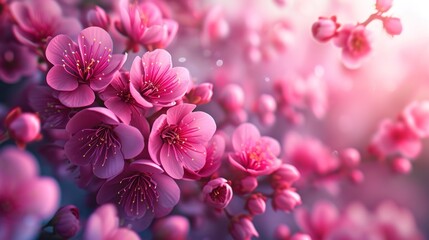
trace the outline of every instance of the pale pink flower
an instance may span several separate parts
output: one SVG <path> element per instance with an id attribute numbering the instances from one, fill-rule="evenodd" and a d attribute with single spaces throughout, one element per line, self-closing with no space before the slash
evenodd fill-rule
<path id="1" fill-rule="evenodd" d="M 104 204 L 96 209 L 91 215 L 88 220 L 84 234 L 83 239 L 86 240 L 121 240 L 125 239 L 130 240 L 139 240 L 140 238 L 135 232 L 130 229 L 126 228 L 119 228 L 119 219 L 117 215 L 117 210 L 113 204 Z"/>
<path id="2" fill-rule="evenodd" d="M 253 124 L 245 123 L 237 127 L 233 133 L 232 140 L 232 144 L 234 149 L 234 153 L 229 154 L 229 161 L 233 167 L 240 171 L 254 176 L 267 175 L 276 170 L 280 166 L 281 160 L 277 157 L 280 153 L 280 146 L 277 140 L 266 136 L 261 136 L 258 129 Z"/>
<path id="3" fill-rule="evenodd" d="M 317 40 L 321 42 L 325 42 L 331 39 L 336 35 L 337 31 L 340 26 L 336 21 L 336 18 L 337 17 L 333 16 L 329 18 L 327 17 L 319 17 L 318 21 L 314 22 L 312 26 L 312 31 L 313 37 Z"/>
<path id="4" fill-rule="evenodd" d="M 189 71 L 183 67 L 172 67 L 171 55 L 165 50 L 161 49 L 158 49 L 151 52 L 147 52 L 141 57 L 136 57 L 133 62 L 130 72 L 130 91 L 134 99 L 141 105 L 147 108 L 150 108 L 154 106 L 172 106 L 185 95 L 186 92 L 190 83 L 190 78 Z"/>
<path id="5" fill-rule="evenodd" d="M 112 202 L 119 206 L 120 215 L 128 225 L 137 230 L 143 230 L 150 225 L 154 218 L 163 217 L 170 213 L 174 206 L 178 203 L 180 196 L 180 190 L 174 180 L 165 174 L 161 168 L 152 161 L 148 160 L 136 160 L 125 167 L 124 171 L 117 176 L 106 181 L 99 190 L 97 196 L 97 202 L 100 204 L 108 202 Z"/>
<path id="6" fill-rule="evenodd" d="M 423 101 L 419 102 L 415 101 L 406 106 L 406 107 L 399 116 L 399 119 L 403 120 L 410 129 L 417 134 L 420 138 L 425 138 L 429 136 L 429 101 Z"/>
<path id="7" fill-rule="evenodd" d="M 188 218 L 178 215 L 172 215 L 164 218 L 161 218 L 155 221 L 152 228 L 152 231 L 154 235 L 153 238 L 156 240 L 184 240 L 189 239 L 190 224 Z"/>
<path id="8" fill-rule="evenodd" d="M 51 217 L 57 209 L 60 199 L 60 188 L 54 179 L 47 177 L 38 177 L 39 171 L 37 165 L 37 161 L 32 155 L 25 151 L 12 147 L 7 147 L 0 150 L 0 239 L 9 239 L 13 240 L 32 239 L 39 233 L 42 221 Z"/>
<path id="9" fill-rule="evenodd" d="M 294 208 L 302 203 L 300 195 L 291 189 L 276 189 L 273 195 L 272 204 L 273 209 L 277 211 L 278 210 L 289 212 L 293 210 Z"/>
<path id="10" fill-rule="evenodd" d="M 270 175 L 270 182 L 273 188 L 282 188 L 289 187 L 296 181 L 300 178 L 300 174 L 298 170 L 292 165 L 288 164 L 282 164 L 277 170 Z"/>
<path id="11" fill-rule="evenodd" d="M 14 140 L 19 147 L 24 148 L 26 144 L 42 139 L 41 129 L 41 125 L 40 118 L 36 114 L 27 112 L 28 113 L 22 113 L 21 109 L 18 107 L 11 110 L 6 117 L 5 122 L 5 126 L 8 132 L 10 138 Z"/>
<path id="12" fill-rule="evenodd" d="M 370 31 L 363 25 L 344 25 L 338 32 L 334 39 L 335 44 L 342 49 L 342 61 L 344 65 L 348 68 L 352 69 L 359 68 L 363 60 L 368 57 L 372 50 L 372 46 L 371 45 L 372 39 Z"/>
<path id="13" fill-rule="evenodd" d="M 402 24 L 400 19 L 395 17 L 386 17 L 384 18 L 383 19 L 383 26 L 387 33 L 393 36 L 396 35 L 400 35 L 402 31 Z"/>
<path id="14" fill-rule="evenodd" d="M 59 99 L 65 106 L 72 107 L 82 107 L 87 106 L 93 103 L 95 99 L 94 91 L 99 91 L 107 87 L 112 80 L 115 72 L 121 68 L 126 59 L 126 55 L 120 54 L 112 54 L 113 43 L 111 37 L 104 29 L 97 27 L 89 27 L 81 31 L 79 35 L 77 44 L 66 35 L 59 35 L 52 39 L 49 43 L 46 50 L 46 58 L 54 65 L 49 71 L 46 77 L 47 84 L 54 89 L 61 92 L 59 94 Z"/>
<path id="15" fill-rule="evenodd" d="M 192 112 L 196 106 L 191 104 L 181 104 L 167 110 L 166 114 L 163 114 L 157 118 L 153 124 L 152 130 L 149 137 L 148 147 L 150 156 L 156 163 L 161 164 L 167 174 L 176 179 L 181 179 L 184 174 L 184 169 L 192 171 L 197 171 L 203 168 L 206 162 L 207 151 L 205 146 L 212 137 L 216 129 L 216 124 L 211 116 L 204 112 Z"/>
<path id="16" fill-rule="evenodd" d="M 226 179 L 222 178 L 217 178 L 210 181 L 203 187 L 202 192 L 204 197 L 204 201 L 209 205 L 218 209 L 222 209 L 226 207 L 229 203 L 231 200 L 233 196 L 233 192 L 229 182 Z"/>
<path id="17" fill-rule="evenodd" d="M 396 154 L 400 154 L 405 157 L 412 158 L 416 157 L 420 153 L 422 148 L 422 144 L 417 134 L 411 129 L 408 126 L 404 121 L 393 121 L 389 119 L 384 119 L 380 124 L 377 131 L 372 138 L 369 147 L 369 151 L 379 159 L 383 159 L 388 156 Z"/>
<path id="18" fill-rule="evenodd" d="M 234 240 L 249 240 L 253 237 L 259 237 L 259 235 L 252 222 L 252 218 L 250 216 L 246 215 L 240 215 L 232 218 L 232 219 L 229 226 L 229 231 Z"/>

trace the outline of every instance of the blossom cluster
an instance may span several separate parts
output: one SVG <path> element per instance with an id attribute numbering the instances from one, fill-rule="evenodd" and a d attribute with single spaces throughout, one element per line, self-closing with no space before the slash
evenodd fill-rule
<path id="1" fill-rule="evenodd" d="M 341 104 L 340 96 L 353 87 L 353 83 L 337 84 L 351 68 L 371 76 L 360 68 L 374 47 L 368 24 L 379 19 L 386 33 L 398 37 L 402 32 L 401 19 L 387 15 L 393 5 L 393 0 L 375 0 L 375 12 L 358 24 L 339 24 L 336 16 L 320 18 L 314 23 L 302 16 L 315 1 L 238 1 L 231 5 L 211 1 L 133 0 L 108 1 L 56 0 L 0 0 L 0 145 L 0 239 L 70 239 L 99 240 L 140 239 L 250 239 L 254 238 L 288 240 L 329 239 L 424 239 L 419 227 L 421 220 L 416 212 L 419 206 L 404 205 L 396 191 L 376 203 L 358 188 L 375 186 L 376 180 L 385 176 L 384 168 L 377 168 L 375 159 L 390 163 L 395 173 L 411 173 L 411 162 L 423 153 L 423 140 L 429 136 L 429 102 L 413 100 L 395 119 L 382 121 L 376 133 L 357 143 L 352 141 L 355 126 L 346 125 L 343 115 L 336 119 L 335 112 Z M 332 41 L 343 50 L 339 60 L 314 42 Z M 417 189 L 409 192 L 409 198 L 418 198 L 423 194 Z M 341 11 L 342 2 L 338 9 L 326 3 L 329 12 Z M 312 15 L 321 16 L 316 7 Z M 341 127 L 349 136 L 338 133 Z M 348 70 L 337 66 L 341 61 Z"/>

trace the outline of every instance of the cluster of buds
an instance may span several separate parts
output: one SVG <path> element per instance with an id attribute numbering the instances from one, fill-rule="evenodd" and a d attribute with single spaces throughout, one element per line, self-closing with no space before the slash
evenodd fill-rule
<path id="1" fill-rule="evenodd" d="M 402 31 L 402 27 L 401 20 L 396 17 L 386 16 L 385 14 L 392 6 L 393 0 L 377 0 L 375 6 L 376 12 L 372 14 L 363 22 L 355 24 L 341 24 L 337 22 L 336 16 L 328 17 L 320 17 L 312 26 L 312 34 L 315 39 L 320 42 L 326 42 L 332 39 L 335 45 L 342 49 L 342 60 L 345 66 L 352 69 L 360 67 L 361 61 L 371 53 L 372 49 L 371 43 L 372 41 L 371 32 L 366 28 L 368 24 L 375 20 L 379 20 L 383 22 L 383 27 L 390 36 L 400 35 Z"/>

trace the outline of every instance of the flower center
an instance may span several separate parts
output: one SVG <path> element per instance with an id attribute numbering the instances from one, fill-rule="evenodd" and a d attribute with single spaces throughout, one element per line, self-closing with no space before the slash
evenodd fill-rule
<path id="1" fill-rule="evenodd" d="M 243 162 L 243 166 L 249 169 L 261 170 L 266 168 L 268 166 L 274 161 L 275 157 L 270 150 L 269 147 L 259 141 L 254 144 L 249 146 L 242 151 L 241 155 Z"/>
<path id="2" fill-rule="evenodd" d="M 226 186 L 220 186 L 216 188 L 209 194 L 212 200 L 214 201 L 221 202 L 225 202 L 226 198 L 227 191 Z"/>
<path id="3" fill-rule="evenodd" d="M 187 138 L 183 139 L 181 138 L 178 132 L 182 129 L 176 125 L 171 125 L 169 126 L 168 126 L 162 131 L 161 136 L 162 140 L 167 143 L 171 145 L 172 143 L 173 145 L 180 144 L 184 144 L 186 139 Z"/>

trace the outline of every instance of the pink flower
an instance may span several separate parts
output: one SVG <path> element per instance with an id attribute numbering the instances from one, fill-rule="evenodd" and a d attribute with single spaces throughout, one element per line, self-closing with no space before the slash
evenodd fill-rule
<path id="1" fill-rule="evenodd" d="M 391 164 L 392 170 L 396 172 L 397 173 L 403 174 L 407 174 L 411 172 L 412 168 L 412 165 L 409 159 L 401 157 L 398 157 L 393 159 Z"/>
<path id="2" fill-rule="evenodd" d="M 108 180 L 101 187 L 97 195 L 97 202 L 100 204 L 108 202 L 112 202 L 119 206 L 121 216 L 135 229 L 142 230 L 148 227 L 154 218 L 162 217 L 168 214 L 178 202 L 180 197 L 180 190 L 174 180 L 163 173 L 161 168 L 150 160 L 137 160 L 128 165 L 121 174 Z"/>
<path id="3" fill-rule="evenodd" d="M 376 6 L 375 4 L 376 9 L 380 12 L 385 12 L 389 10 L 392 6 L 393 4 L 393 0 L 376 0 Z"/>
<path id="4" fill-rule="evenodd" d="M 250 216 L 244 215 L 234 216 L 230 223 L 229 227 L 229 231 L 234 240 L 250 240 L 253 236 L 258 237 L 259 237 L 259 235 L 254 226 L 252 222 L 252 218 Z"/>
<path id="5" fill-rule="evenodd" d="M 235 84 L 230 84 L 226 86 L 225 86 L 220 93 L 219 98 L 219 102 L 222 107 L 228 112 L 232 112 L 236 111 L 240 109 L 244 106 L 244 99 L 245 101 L 244 92 L 243 90 L 239 85 Z"/>
<path id="6" fill-rule="evenodd" d="M 132 116 L 141 116 L 144 112 L 143 106 L 136 101 L 130 91 L 130 76 L 128 72 L 119 72 L 118 70 L 115 74 L 111 83 L 104 90 L 100 92 L 100 98 L 103 100 L 106 107 L 116 114 L 121 121 L 126 124 L 130 124 Z"/>
<path id="7" fill-rule="evenodd" d="M 227 180 L 223 178 L 217 178 L 208 182 L 203 188 L 202 193 L 203 193 L 205 202 L 211 206 L 216 208 L 218 209 L 222 209 L 226 207 L 229 203 L 231 200 L 233 196 L 233 192 L 231 187 Z"/>
<path id="8" fill-rule="evenodd" d="M 71 135 L 70 139 L 65 144 L 65 152 L 70 161 L 74 164 L 81 166 L 91 164 L 95 175 L 100 178 L 109 178 L 117 175 L 124 169 L 124 159 L 130 159 L 140 154 L 143 149 L 144 145 L 143 137 L 139 130 L 134 127 L 121 123 L 111 111 L 105 108 L 99 107 L 95 107 L 85 109 L 79 112 L 71 118 L 66 127 L 67 132 Z"/>
<path id="9" fill-rule="evenodd" d="M 268 175 L 277 169 L 281 165 L 281 160 L 277 157 L 280 153 L 280 146 L 276 139 L 264 136 L 261 137 L 258 129 L 253 124 L 245 123 L 236 128 L 232 137 L 232 144 L 234 149 L 234 153 L 229 154 L 229 162 L 238 170 L 255 176 Z"/>
<path id="10" fill-rule="evenodd" d="M 401 121 L 393 121 L 389 119 L 384 119 L 380 124 L 377 131 L 372 138 L 369 147 L 369 151 L 373 154 L 379 159 L 383 159 L 388 156 L 396 154 L 400 154 L 405 157 L 412 158 L 416 157 L 420 153 L 422 146 L 422 144 L 419 138 L 414 131 L 413 131 L 407 126 L 405 122 Z"/>
<path id="11" fill-rule="evenodd" d="M 10 10 L 17 24 L 13 28 L 14 34 L 18 41 L 27 46 L 38 48 L 45 49 L 47 42 L 58 34 L 75 35 L 81 30 L 81 25 L 77 19 L 64 16 L 60 6 L 55 0 L 28 0 L 24 1 L 15 1 L 10 4 Z"/>
<path id="12" fill-rule="evenodd" d="M 104 29 L 107 31 L 110 25 L 110 19 L 108 15 L 104 10 L 104 9 L 98 6 L 93 7 L 95 8 L 89 10 L 86 16 L 87 17 L 87 21 L 90 27 L 91 26 L 96 26 Z"/>
<path id="13" fill-rule="evenodd" d="M 226 38 L 230 32 L 230 27 L 224 16 L 223 9 L 219 6 L 214 6 L 208 10 L 204 17 L 204 22 L 203 20 L 202 28 L 201 41 L 204 46 L 209 46 L 210 44 Z"/>
<path id="14" fill-rule="evenodd" d="M 249 175 L 250 176 L 246 176 L 238 181 L 234 181 L 234 191 L 238 192 L 239 194 L 243 194 L 250 193 L 258 187 L 258 180 L 255 176 Z"/>
<path id="15" fill-rule="evenodd" d="M 147 52 L 141 57 L 136 57 L 133 62 L 130 72 L 130 78 L 131 82 L 130 87 L 131 94 L 138 103 L 147 108 L 150 108 L 154 106 L 172 106 L 176 104 L 175 102 L 181 99 L 185 94 L 188 88 L 190 81 L 190 76 L 188 70 L 182 67 L 176 67 L 172 68 L 171 55 L 166 50 L 158 49 L 151 52 Z"/>
<path id="16" fill-rule="evenodd" d="M 396 35 L 400 35 L 402 31 L 402 24 L 400 19 L 395 17 L 386 17 L 384 18 L 383 19 L 383 26 L 387 33 L 393 36 Z"/>
<path id="17" fill-rule="evenodd" d="M 167 174 L 176 179 L 181 179 L 184 174 L 184 169 L 191 171 L 198 171 L 205 165 L 207 153 L 205 146 L 212 137 L 216 129 L 216 125 L 212 117 L 206 113 L 202 112 L 192 112 L 196 106 L 191 104 L 181 104 L 167 110 L 166 114 L 163 114 L 155 120 L 149 138 L 148 148 L 150 156 L 156 163 L 161 164 Z"/>
<path id="18" fill-rule="evenodd" d="M 323 17 L 319 17 L 318 21 L 315 22 L 312 26 L 312 31 L 313 37 L 317 40 L 321 42 L 325 42 L 331 39 L 336 35 L 337 31 L 340 26 L 336 21 L 336 17 L 332 16 L 331 18 Z"/>
<path id="19" fill-rule="evenodd" d="M 85 240 L 120 240 L 124 239 L 131 240 L 139 240 L 140 238 L 135 232 L 130 229 L 126 228 L 119 228 L 119 220 L 117 216 L 117 212 L 115 206 L 112 204 L 104 204 L 95 210 L 95 212 L 91 214 L 86 225 L 86 227 L 83 238 Z"/>
<path id="20" fill-rule="evenodd" d="M 115 22 L 116 29 L 122 34 L 129 38 L 128 49 L 132 49 L 135 53 L 139 50 L 139 45 L 144 45 L 147 49 L 152 50 L 158 47 L 167 47 L 171 42 L 177 32 L 178 26 L 177 22 L 169 19 L 164 19 L 160 10 L 154 3 L 150 2 L 137 1 L 132 3 L 128 0 L 121 0 L 119 4 L 120 16 L 120 21 Z"/>
<path id="21" fill-rule="evenodd" d="M 263 195 L 259 193 L 258 193 L 250 195 L 248 198 L 247 198 L 245 207 L 249 212 L 250 214 L 255 215 L 263 214 L 265 212 L 266 206 L 266 202 L 267 198 Z"/>
<path id="22" fill-rule="evenodd" d="M 167 217 L 156 220 L 152 227 L 152 231 L 154 235 L 153 238 L 157 240 L 184 240 L 189 239 L 190 224 L 187 218 L 179 215 L 166 216 Z"/>
<path id="23" fill-rule="evenodd" d="M 61 207 L 57 212 L 54 217 L 50 222 L 50 224 L 52 224 L 54 231 L 55 234 L 57 234 L 62 237 L 68 239 L 73 237 L 77 234 L 80 229 L 79 212 L 78 208 L 73 205 L 66 205 L 68 206 Z"/>
<path id="24" fill-rule="evenodd" d="M 81 31 L 78 40 L 78 45 L 65 35 L 59 35 L 52 39 L 48 45 L 46 51 L 46 58 L 54 65 L 49 71 L 46 78 L 48 85 L 54 89 L 60 92 L 59 99 L 65 106 L 72 107 L 82 107 L 87 106 L 93 103 L 95 99 L 94 91 L 99 91 L 107 87 L 112 80 L 114 73 L 121 68 L 126 59 L 126 55 L 118 54 L 112 54 L 113 43 L 109 34 L 101 28 L 97 27 L 90 27 Z"/>
<path id="25" fill-rule="evenodd" d="M 255 105 L 254 109 L 258 116 L 261 122 L 265 125 L 269 126 L 273 125 L 276 119 L 275 112 L 277 109 L 277 105 L 276 101 L 272 95 L 266 94 L 264 94 L 260 96 L 255 104 Z"/>
<path id="26" fill-rule="evenodd" d="M 10 138 L 14 140 L 19 147 L 24 148 L 28 143 L 42 139 L 41 130 L 41 125 L 39 117 L 33 113 L 22 113 L 20 108 L 18 107 L 11 110 L 6 117 L 5 122 L 5 126 L 7 129 Z"/>
<path id="27" fill-rule="evenodd" d="M 288 164 L 282 164 L 276 171 L 271 174 L 270 182 L 273 188 L 282 188 L 289 187 L 296 181 L 300 178 L 300 174 L 298 170 L 292 165 Z"/>
<path id="28" fill-rule="evenodd" d="M 10 84 L 18 82 L 23 76 L 29 76 L 33 74 L 37 71 L 37 60 L 36 55 L 33 54 L 25 47 L 12 42 L 0 42 L 0 81 L 6 83 Z"/>
<path id="29" fill-rule="evenodd" d="M 342 61 L 345 66 L 351 69 L 354 69 L 360 67 L 362 60 L 368 56 L 372 52 L 371 42 L 372 40 L 370 31 L 366 29 L 366 27 L 362 25 L 344 25 L 339 31 L 334 40 L 335 44 L 342 49 Z"/>
<path id="30" fill-rule="evenodd" d="M 301 198 L 299 194 L 294 191 L 290 189 L 276 189 L 273 195 L 272 204 L 273 209 L 277 211 L 278 210 L 288 212 L 292 211 L 295 207 L 301 204 Z"/>
<path id="31" fill-rule="evenodd" d="M 199 105 L 205 104 L 210 102 L 213 95 L 213 84 L 209 83 L 203 83 L 192 87 L 190 91 L 184 96 L 184 102 Z"/>
<path id="32" fill-rule="evenodd" d="M 400 115 L 399 119 L 403 120 L 410 129 L 416 134 L 420 137 L 423 138 L 429 137 L 429 101 L 424 101 L 420 102 L 414 101 L 407 106 Z"/>
<path id="33" fill-rule="evenodd" d="M 0 150 L 0 239 L 33 239 L 39 231 L 43 220 L 51 217 L 55 212 L 58 207 L 60 199 L 60 190 L 58 185 L 53 178 L 45 177 L 38 177 L 39 170 L 36 164 L 36 159 L 27 152 L 18 149 L 14 147 L 7 147 Z"/>

